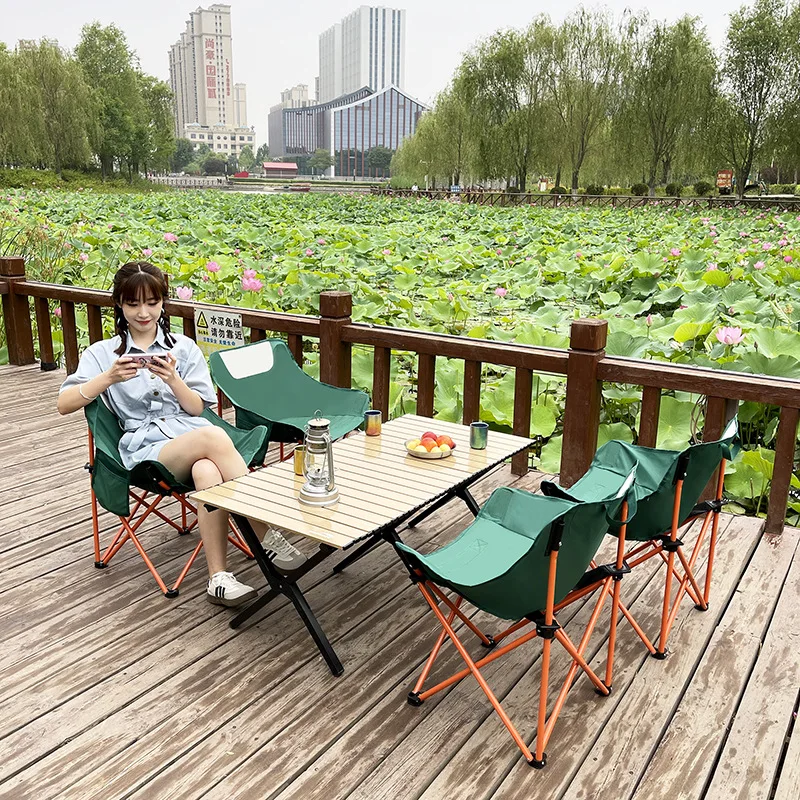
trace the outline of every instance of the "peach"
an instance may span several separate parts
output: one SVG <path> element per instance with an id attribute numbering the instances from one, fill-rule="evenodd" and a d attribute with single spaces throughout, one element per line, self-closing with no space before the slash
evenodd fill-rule
<path id="1" fill-rule="evenodd" d="M 416 452 L 427 453 L 428 449 L 424 446 L 420 444 L 421 445 L 418 445 L 414 448 L 412 449 Z"/>
<path id="2" fill-rule="evenodd" d="M 437 439 L 437 434 L 434 433 L 430 431 L 426 431 L 421 435 L 420 439 L 431 438 L 435 440 Z"/>
<path id="3" fill-rule="evenodd" d="M 435 439 L 425 438 L 421 442 L 421 446 L 425 448 L 428 452 L 432 451 L 434 447 L 437 447 Z"/>
<path id="4" fill-rule="evenodd" d="M 449 454 L 450 453 L 452 448 L 450 448 L 447 444 L 443 444 L 439 446 L 440 451 L 445 454 Z"/>
<path id="5" fill-rule="evenodd" d="M 440 446 L 444 444 L 448 446 L 451 450 L 455 448 L 455 444 L 451 437 L 447 435 L 440 435 L 437 439 L 437 444 Z"/>
<path id="6" fill-rule="evenodd" d="M 441 449 L 438 445 L 434 445 L 429 452 L 434 453 L 441 453 Z"/>
<path id="7" fill-rule="evenodd" d="M 414 450 L 421 443 L 419 439 L 412 439 L 407 442 L 406 445 L 409 450 Z"/>

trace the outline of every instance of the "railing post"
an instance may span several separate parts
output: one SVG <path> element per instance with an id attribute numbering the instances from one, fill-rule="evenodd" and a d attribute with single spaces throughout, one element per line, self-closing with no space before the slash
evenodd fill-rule
<path id="1" fill-rule="evenodd" d="M 772 480 L 770 486 L 767 515 L 764 531 L 765 534 L 778 534 L 783 531 L 792 474 L 798 423 L 800 416 L 800 410 L 789 407 L 781 407 L 776 443 L 776 450 L 775 454 Z"/>
<path id="2" fill-rule="evenodd" d="M 21 365 L 35 363 L 35 357 L 30 308 L 27 295 L 15 294 L 15 284 L 26 280 L 24 259 L 20 257 L 0 257 L 0 281 L 7 284 L 8 292 L 2 295 L 2 305 L 8 350 L 9 363 L 13 365 Z"/>
<path id="3" fill-rule="evenodd" d="M 349 292 L 339 291 L 325 291 L 320 294 L 320 380 L 325 383 L 344 388 L 351 388 L 351 345 L 341 340 L 341 328 L 351 323 L 352 297 Z"/>
<path id="4" fill-rule="evenodd" d="M 599 362 L 604 358 L 608 324 L 606 320 L 580 319 L 572 322 L 570 333 L 570 346 L 568 358 L 563 440 L 560 473 L 560 483 L 565 487 L 571 486 L 586 472 L 595 454 L 598 435 L 602 386 L 597 377 Z"/>

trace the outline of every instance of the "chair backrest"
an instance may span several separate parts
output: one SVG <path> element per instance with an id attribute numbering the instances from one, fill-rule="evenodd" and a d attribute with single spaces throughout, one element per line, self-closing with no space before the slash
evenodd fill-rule
<path id="1" fill-rule="evenodd" d="M 619 441 L 608 442 L 597 453 L 587 473 L 572 487 L 558 492 L 559 496 L 580 500 L 591 496 L 593 473 L 604 476 L 626 474 L 633 466 L 637 467 L 634 495 L 637 503 L 636 517 L 627 528 L 626 539 L 643 542 L 668 531 L 672 523 L 676 483 L 680 476 L 684 476 L 679 513 L 679 523 L 683 524 L 690 516 L 707 484 L 723 459 L 732 460 L 737 447 L 738 424 L 735 417 L 730 422 L 719 440 L 691 445 L 682 451 L 665 450 L 633 445 Z"/>
<path id="2" fill-rule="evenodd" d="M 457 570 L 442 569 L 434 553 L 431 557 L 422 556 L 404 545 L 397 545 L 433 580 L 456 591 L 479 608 L 506 619 L 518 619 L 544 609 L 547 602 L 551 550 L 558 550 L 554 602 L 559 603 L 578 583 L 587 570 L 611 524 L 620 517 L 621 507 L 633 484 L 632 474 L 620 478 L 615 489 L 604 499 L 584 503 L 560 497 L 548 497 L 506 487 L 495 490 L 470 527 L 448 548 L 456 548 L 460 539 L 465 543 L 465 559 L 456 558 Z M 464 562 L 470 558 L 474 561 L 464 570 Z"/>
<path id="3" fill-rule="evenodd" d="M 295 361 L 285 342 L 279 339 L 270 339 L 237 348 L 212 353 L 208 362 L 214 382 L 236 407 L 238 425 L 248 428 L 265 420 L 275 423 L 273 439 L 282 440 L 280 426 L 291 429 L 300 437 L 308 420 L 315 416 L 317 410 L 331 420 L 331 436 L 336 439 L 355 429 L 363 422 L 365 412 L 369 407 L 369 397 L 362 391 L 331 386 L 320 382 L 305 373 Z"/>

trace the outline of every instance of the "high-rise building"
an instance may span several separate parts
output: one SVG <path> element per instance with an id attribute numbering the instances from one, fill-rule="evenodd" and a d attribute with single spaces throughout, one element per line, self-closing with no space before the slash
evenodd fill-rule
<path id="1" fill-rule="evenodd" d="M 247 127 L 246 85 L 243 83 L 236 83 L 234 86 L 234 123 L 236 127 Z"/>
<path id="2" fill-rule="evenodd" d="M 174 95 L 175 131 L 177 136 L 182 136 L 187 124 L 196 123 L 205 127 L 220 124 L 227 127 L 234 127 L 240 124 L 234 102 L 233 69 L 230 6 L 225 4 L 215 4 L 206 9 L 200 8 L 190 13 L 185 30 L 169 51 L 170 73 L 170 83 Z M 240 96 L 244 97 L 243 84 Z M 241 110 L 246 107 L 242 101 Z"/>
<path id="3" fill-rule="evenodd" d="M 382 7 L 361 6 L 353 12 L 321 34 L 319 40 L 319 83 L 317 101 L 323 104 L 342 95 L 354 92 L 366 86 L 375 92 L 392 85 L 403 89 L 405 77 L 405 10 Z"/>
<path id="4" fill-rule="evenodd" d="M 268 116 L 268 139 L 271 157 L 280 157 L 284 155 L 283 148 L 283 109 L 302 108 L 313 105 L 314 101 L 309 95 L 309 87 L 305 84 L 298 84 L 281 92 L 281 102 L 271 107 Z"/>

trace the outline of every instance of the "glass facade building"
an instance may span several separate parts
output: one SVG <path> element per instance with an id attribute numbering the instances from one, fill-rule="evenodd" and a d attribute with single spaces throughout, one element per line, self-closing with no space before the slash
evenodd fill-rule
<path id="1" fill-rule="evenodd" d="M 333 160 L 332 175 L 364 178 L 388 175 L 388 167 L 370 165 L 369 151 L 376 147 L 383 147 L 395 152 L 404 139 L 414 134 L 421 116 L 428 108 L 395 87 L 391 86 L 375 94 L 367 87 L 323 104 L 295 109 L 281 109 L 282 121 L 283 156 L 292 158 L 301 164 L 319 148 L 329 151 Z"/>

